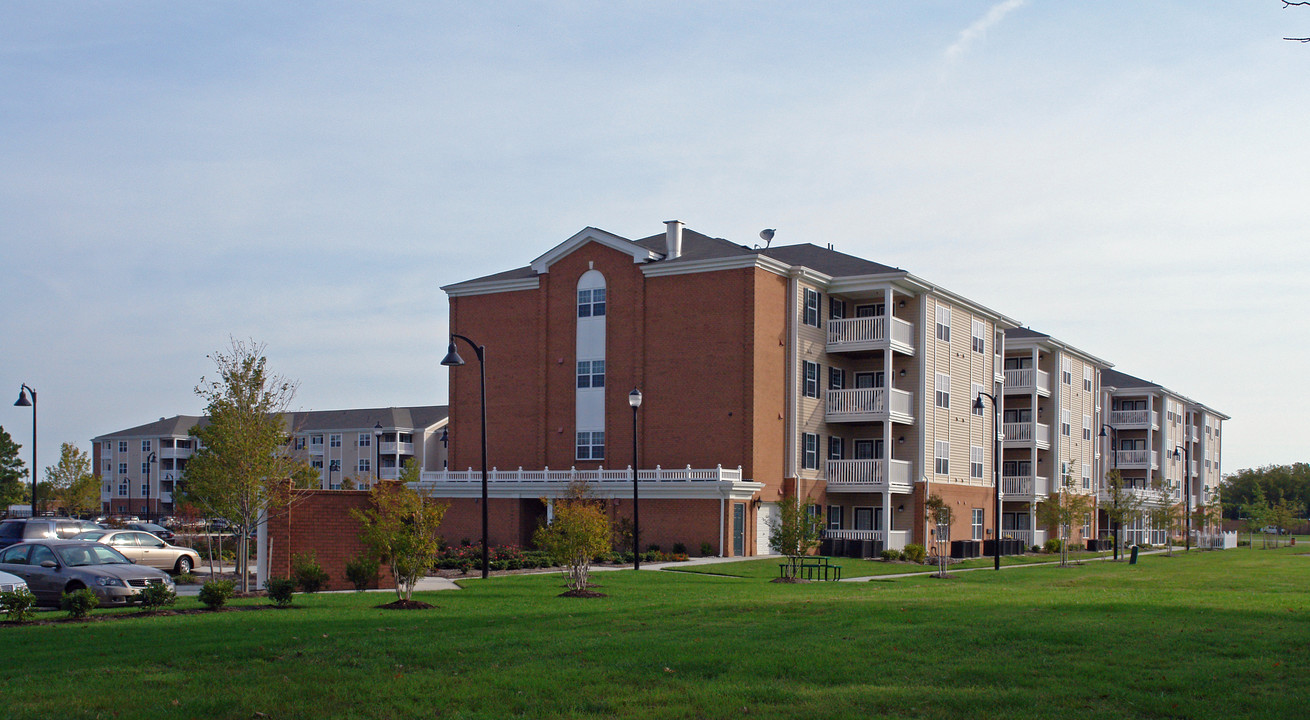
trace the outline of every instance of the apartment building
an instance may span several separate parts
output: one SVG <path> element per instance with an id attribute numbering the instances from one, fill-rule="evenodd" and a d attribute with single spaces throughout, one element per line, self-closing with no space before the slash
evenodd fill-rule
<path id="1" fill-rule="evenodd" d="M 1112 364 L 1047 335 L 1025 327 L 1005 331 L 1002 478 L 1002 536 L 1020 539 L 1028 546 L 1046 542 L 1048 533 L 1038 519 L 1038 507 L 1069 482 L 1073 492 L 1094 496 L 1100 486 L 1099 450 L 1101 374 Z M 1070 539 L 1078 545 L 1097 536 L 1096 512 L 1089 512 L 1082 523 L 1070 528 Z"/>
<path id="2" fill-rule="evenodd" d="M 319 470 L 321 489 L 366 488 L 379 479 L 396 479 L 405 462 L 412 460 L 426 470 L 445 468 L 447 436 L 447 406 L 393 407 L 285 413 L 284 420 L 292 452 Z M 104 513 L 156 518 L 176 512 L 173 496 L 177 484 L 183 477 L 187 464 L 198 448 L 196 439 L 189 434 L 191 429 L 208 421 L 202 416 L 175 416 L 93 438 L 93 465 L 101 483 L 101 502 Z"/>
<path id="3" fill-rule="evenodd" d="M 1156 383 L 1113 370 L 1103 372 L 1103 404 L 1108 410 L 1101 438 L 1104 443 L 1104 470 L 1119 470 L 1129 491 L 1143 504 L 1148 506 L 1166 503 L 1192 508 L 1218 501 L 1220 470 L 1220 434 L 1223 421 L 1230 417 Z M 1165 529 L 1152 527 L 1147 519 L 1138 519 L 1123 529 L 1126 543 L 1164 543 Z M 1103 480 L 1100 492 L 1103 503 L 1109 500 Z M 1167 497 L 1159 489 L 1162 483 L 1170 490 Z"/>
<path id="4" fill-rule="evenodd" d="M 941 495 L 954 509 L 953 538 L 988 538 L 992 523 L 993 412 L 973 413 L 970 405 L 982 389 L 999 396 L 1006 331 L 1019 326 L 1014 320 L 906 271 L 810 244 L 770 247 L 746 246 L 700 234 L 670 220 L 662 233 L 634 241 L 588 227 L 519 269 L 448 285 L 451 330 L 484 346 L 492 543 L 524 543 L 572 478 L 586 478 L 618 522 L 631 517 L 633 447 L 639 456 L 641 544 L 708 544 L 722 555 L 767 554 L 768 524 L 779 502 L 801 496 L 819 503 L 830 536 L 873 540 L 892 548 L 923 541 L 937 531 L 920 521 L 928 493 Z M 477 538 L 480 519 L 480 387 L 477 369 L 455 367 L 450 374 L 451 471 L 424 473 L 423 488 L 453 503 L 442 528 L 447 537 Z M 635 415 L 627 400 L 634 388 L 644 397 Z"/>

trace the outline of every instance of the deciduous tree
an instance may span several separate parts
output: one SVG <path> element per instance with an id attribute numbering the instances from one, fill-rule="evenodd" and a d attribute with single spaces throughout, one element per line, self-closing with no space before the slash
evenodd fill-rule
<path id="1" fill-rule="evenodd" d="M 416 584 L 437 562 L 441 545 L 438 530 L 449 504 L 439 502 L 412 488 L 409 484 L 420 480 L 420 470 L 413 460 L 408 460 L 399 482 L 379 482 L 370 491 L 371 507 L 362 511 L 352 509 L 351 514 L 360 524 L 360 539 L 380 561 L 389 566 L 396 581 L 398 599 L 409 602 Z"/>
<path id="2" fill-rule="evenodd" d="M 1114 540 L 1116 557 L 1119 550 L 1123 525 L 1132 523 L 1140 517 L 1141 503 L 1140 498 L 1129 486 L 1118 469 L 1113 469 L 1107 472 L 1105 482 L 1107 501 L 1101 506 L 1114 532 Z"/>
<path id="3" fill-rule="evenodd" d="M 30 500 L 29 492 L 24 483 L 27 474 L 24 463 L 19 457 L 19 451 L 22 446 L 16 443 L 7 431 L 0 425 L 0 508 L 6 508 L 12 504 L 19 504 Z"/>
<path id="4" fill-rule="evenodd" d="M 1073 463 L 1066 463 L 1066 469 L 1059 488 L 1053 497 L 1038 506 L 1038 518 L 1041 523 L 1049 528 L 1054 527 L 1061 541 L 1061 566 L 1069 565 L 1069 550 L 1072 528 L 1075 523 L 1079 523 L 1087 513 L 1091 512 L 1094 506 L 1094 500 L 1091 495 L 1077 492 L 1077 487 L 1071 471 Z"/>
<path id="5" fill-rule="evenodd" d="M 568 488 L 566 496 L 553 500 L 553 516 L 549 524 L 539 528 L 534 535 L 534 544 L 549 553 L 553 560 L 565 567 L 570 591 L 575 594 L 587 592 L 592 559 L 610 549 L 611 527 L 608 517 L 595 499 L 591 497 L 587 482 L 577 479 Z"/>
<path id="6" fill-rule="evenodd" d="M 62 507 L 72 516 L 92 512 L 100 506 L 99 480 L 93 473 L 89 454 L 81 450 L 73 443 L 66 442 L 61 444 L 60 458 L 57 464 L 46 467 L 46 481 L 52 489 L 56 504 Z"/>
<path id="7" fill-rule="evenodd" d="M 935 524 L 933 535 L 937 547 L 938 569 L 937 577 L 943 578 L 947 577 L 946 567 L 950 541 L 950 528 L 954 517 L 952 509 L 939 495 L 934 494 L 929 497 L 925 504 L 925 515 L 930 524 Z"/>
<path id="8" fill-rule="evenodd" d="M 788 576 L 794 579 L 797 575 L 799 566 L 799 557 L 807 555 L 819 545 L 820 528 L 814 516 L 815 504 L 808 500 L 802 501 L 792 498 L 779 502 L 777 512 L 767 521 L 769 545 L 775 550 L 792 558 L 787 570 Z"/>

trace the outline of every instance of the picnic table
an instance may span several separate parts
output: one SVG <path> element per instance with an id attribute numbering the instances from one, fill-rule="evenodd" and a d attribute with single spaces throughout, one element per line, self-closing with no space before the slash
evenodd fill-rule
<path id="1" fill-rule="evenodd" d="M 788 561 L 780 564 L 780 577 L 794 577 L 798 579 L 832 581 L 841 580 L 842 565 L 831 564 L 831 558 L 827 556 L 789 556 Z"/>

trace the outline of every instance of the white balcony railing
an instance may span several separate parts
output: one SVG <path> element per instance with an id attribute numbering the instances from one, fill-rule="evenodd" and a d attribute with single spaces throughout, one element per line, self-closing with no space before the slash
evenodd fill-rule
<path id="1" fill-rule="evenodd" d="M 1121 450 L 1116 452 L 1116 457 L 1115 461 L 1118 467 L 1137 468 L 1155 468 L 1159 466 L 1159 455 L 1158 451 L 1138 450 Z"/>
<path id="2" fill-rule="evenodd" d="M 909 461 L 877 459 L 846 459 L 842 460 L 828 460 L 826 466 L 827 481 L 830 486 L 853 485 L 871 485 L 899 487 L 907 491 L 911 485 Z"/>
<path id="3" fill-rule="evenodd" d="M 1002 476 L 1002 492 L 1005 496 L 1032 497 L 1047 497 L 1049 493 L 1049 481 L 1045 476 Z"/>
<path id="4" fill-rule="evenodd" d="M 1142 410 L 1112 410 L 1109 415 L 1110 419 L 1109 424 L 1119 429 L 1132 426 L 1149 427 L 1158 427 L 1159 421 L 1159 411 L 1147 410 Z"/>
<path id="5" fill-rule="evenodd" d="M 1021 369 L 1008 369 L 1004 371 L 1006 390 L 1030 390 L 1035 387 L 1039 392 L 1050 394 L 1050 373 L 1032 368 L 1023 368 Z"/>
<path id="6" fill-rule="evenodd" d="M 1008 422 L 1003 424 L 1004 440 L 1023 443 L 1035 441 L 1039 444 L 1050 445 L 1050 426 L 1046 424 L 1029 422 Z"/>
<path id="7" fill-rule="evenodd" d="M 888 326 L 891 332 L 890 338 L 892 342 L 905 346 L 913 346 L 913 324 L 895 317 L 878 316 L 872 317 L 849 318 L 830 320 L 828 324 L 827 344 L 834 347 L 880 344 L 888 340 Z"/>
<path id="8" fill-rule="evenodd" d="M 158 458 L 163 459 L 183 459 L 190 458 L 194 451 L 190 448 L 161 448 L 158 452 Z"/>
<path id="9" fill-rule="evenodd" d="M 887 415 L 889 411 L 888 404 L 888 391 L 884 388 L 858 388 L 856 389 L 832 389 L 827 391 L 826 414 L 829 419 L 841 419 L 846 416 L 856 419 L 864 419 L 859 416 Z M 912 393 L 892 388 L 890 392 L 890 414 L 911 416 Z"/>
<path id="10" fill-rule="evenodd" d="M 521 482 L 567 484 L 575 480 L 584 480 L 590 483 L 631 483 L 633 478 L 631 467 L 624 469 L 579 470 L 575 468 L 565 470 L 552 470 L 548 468 L 540 470 L 499 470 L 494 468 L 488 471 L 488 482 Z M 645 482 L 737 482 L 742 480 L 742 468 L 728 469 L 721 466 L 707 469 L 681 468 L 663 468 L 658 466 L 654 469 L 638 470 L 638 480 Z M 437 471 L 423 473 L 419 486 L 431 483 L 481 483 L 481 471 L 470 468 L 464 471 Z"/>
<path id="11" fill-rule="evenodd" d="M 885 531 L 879 530 L 864 530 L 842 529 L 840 530 L 828 529 L 824 531 L 826 537 L 835 539 L 856 540 L 878 540 L 880 541 L 885 539 Z"/>
<path id="12" fill-rule="evenodd" d="M 1026 547 L 1030 547 L 1034 544 L 1033 539 L 1033 531 L 1025 529 L 1002 529 L 1001 535 L 1003 539 L 1009 538 L 1022 541 Z"/>
<path id="13" fill-rule="evenodd" d="M 405 455 L 414 455 L 414 444 L 411 442 L 382 442 L 379 446 L 379 450 L 381 454 L 388 455 L 400 454 Z"/>

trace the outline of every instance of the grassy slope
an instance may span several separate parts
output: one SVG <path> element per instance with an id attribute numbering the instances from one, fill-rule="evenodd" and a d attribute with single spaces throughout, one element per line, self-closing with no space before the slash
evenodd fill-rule
<path id="1" fill-rule="evenodd" d="M 1303 716 L 1310 698 L 1304 678 L 1310 669 L 1310 558 L 1293 549 L 1144 557 L 1138 566 L 1097 562 L 1076 568 L 964 573 L 953 579 L 787 585 L 686 573 L 616 572 L 597 575 L 605 600 L 562 599 L 559 576 L 522 576 L 470 582 L 466 591 L 428 594 L 437 610 L 405 613 L 372 609 L 393 596 L 342 594 L 297 597 L 298 609 L 0 629 L 4 657 L 31 671 L 7 673 L 2 699 L 7 717 L 249 718 L 259 711 L 270 717 L 486 717 L 793 718 L 866 716 L 925 717 L 1285 718 Z"/>

